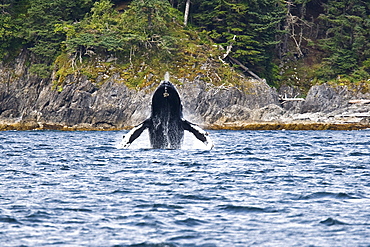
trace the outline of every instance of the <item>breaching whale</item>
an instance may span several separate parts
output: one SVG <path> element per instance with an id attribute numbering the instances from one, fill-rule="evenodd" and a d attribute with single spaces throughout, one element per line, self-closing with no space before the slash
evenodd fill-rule
<path id="1" fill-rule="evenodd" d="M 125 135 L 121 144 L 122 148 L 128 148 L 132 142 L 140 136 L 145 129 L 148 129 L 151 147 L 155 149 L 180 149 L 183 141 L 184 133 L 185 130 L 193 133 L 195 137 L 201 141 L 210 149 L 213 147 L 213 143 L 207 132 L 202 129 L 198 126 L 184 119 L 182 112 L 183 108 L 180 97 L 176 88 L 169 80 L 169 75 L 167 71 L 164 79 L 155 91 L 152 97 L 151 113 L 150 117 L 140 124 L 134 127 L 129 133 Z"/>

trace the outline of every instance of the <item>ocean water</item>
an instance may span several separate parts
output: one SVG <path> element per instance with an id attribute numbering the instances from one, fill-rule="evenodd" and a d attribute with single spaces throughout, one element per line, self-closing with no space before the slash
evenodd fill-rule
<path id="1" fill-rule="evenodd" d="M 148 137 L 145 133 L 128 149 L 117 148 L 122 136 L 126 131 L 106 132 L 13 131 L 0 132 L 0 246 L 201 246 L 205 247 L 228 246 L 370 246 L 370 131 L 209 131 L 215 143 L 214 149 L 208 150 L 190 134 L 185 136 L 183 150 L 154 150 L 149 148 Z"/>

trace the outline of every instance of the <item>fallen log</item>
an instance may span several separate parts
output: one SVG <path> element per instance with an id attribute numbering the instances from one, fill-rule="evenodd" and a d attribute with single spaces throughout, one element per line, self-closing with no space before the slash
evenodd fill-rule
<path id="1" fill-rule="evenodd" d="M 349 100 L 349 102 L 347 103 L 354 104 L 366 104 L 370 103 L 370 100 L 362 99 L 358 99 L 356 100 Z"/>
<path id="2" fill-rule="evenodd" d="M 282 97 L 280 96 L 279 100 L 281 101 L 281 105 L 282 104 L 289 102 L 300 101 L 305 101 L 305 99 L 303 98 L 294 98 L 296 97 L 292 98 L 289 98 L 285 96 L 286 97 Z"/>
<path id="3" fill-rule="evenodd" d="M 229 55 L 230 56 L 228 56 L 231 61 L 237 64 L 243 69 L 247 72 L 253 77 L 259 81 L 263 81 L 259 76 L 254 73 L 247 67 L 241 63 L 241 62 L 234 58 Z"/>

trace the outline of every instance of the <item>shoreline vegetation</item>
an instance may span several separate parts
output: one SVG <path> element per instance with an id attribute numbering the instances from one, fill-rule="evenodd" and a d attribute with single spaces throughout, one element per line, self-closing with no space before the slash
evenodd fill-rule
<path id="1" fill-rule="evenodd" d="M 24 51 L 28 54 L 24 65 L 29 73 L 44 79 L 50 78 L 57 90 L 63 90 L 68 76 L 80 74 L 97 81 L 114 73 L 120 72 L 127 85 L 133 88 L 142 88 L 158 80 L 164 67 L 173 74 L 192 80 L 199 73 L 204 74 L 206 79 L 216 85 L 238 84 L 237 76 L 233 71 L 258 79 L 263 78 L 271 86 L 277 88 L 286 85 L 298 88 L 297 96 L 304 96 L 313 85 L 331 82 L 337 85 L 355 86 L 360 83 L 369 84 L 370 74 L 370 44 L 369 23 L 370 3 L 366 1 L 351 2 L 340 0 L 319 1 L 305 0 L 290 0 L 286 1 L 272 0 L 250 1 L 252 0 L 224 1 L 200 0 L 189 1 L 159 0 L 86 0 L 82 2 L 69 0 L 48 1 L 38 0 L 6 0 L 0 7 L 0 65 L 10 66 L 17 63 L 18 55 Z M 9 82 L 15 81 L 17 75 L 8 77 Z M 206 64 L 213 64 L 210 69 Z"/>
<path id="2" fill-rule="evenodd" d="M 294 130 L 298 131 L 303 130 L 313 130 L 317 131 L 324 130 L 361 130 L 370 129 L 370 123 L 326 123 L 307 121 L 302 121 L 298 122 L 237 122 L 218 124 L 212 124 L 208 126 L 201 126 L 206 129 L 211 130 L 256 130 L 254 131 L 263 130 Z M 12 123 L 0 123 L 0 131 L 18 131 L 41 130 L 75 131 L 115 131 L 131 129 L 134 126 L 125 126 L 124 128 L 120 128 L 108 126 L 100 126 L 98 127 L 87 124 L 80 124 L 72 126 L 68 126 L 60 124 L 50 123 L 39 123 L 31 121 L 22 121 L 24 122 Z"/>

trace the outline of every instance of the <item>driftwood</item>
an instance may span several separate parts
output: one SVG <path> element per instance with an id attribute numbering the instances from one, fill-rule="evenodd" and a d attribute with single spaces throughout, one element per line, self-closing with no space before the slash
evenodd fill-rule
<path id="1" fill-rule="evenodd" d="M 347 103 L 354 104 L 366 104 L 370 103 L 370 100 L 362 99 L 358 99 L 356 100 L 349 100 L 349 102 Z"/>
<path id="2" fill-rule="evenodd" d="M 237 64 L 243 69 L 247 72 L 253 77 L 259 81 L 263 81 L 259 76 L 254 73 L 247 67 L 241 63 L 241 62 L 234 58 L 229 55 L 232 50 L 233 44 L 233 42 L 231 42 L 229 46 L 227 46 L 226 52 L 221 59 L 221 57 L 219 57 L 220 61 L 225 64 L 227 63 L 223 60 L 227 57 L 233 62 Z M 236 37 L 236 35 L 235 34 L 232 40 L 235 41 Z M 226 50 L 221 46 L 219 47 L 224 50 Z"/>
<path id="3" fill-rule="evenodd" d="M 239 61 L 238 60 L 234 58 L 229 55 L 230 56 L 228 56 L 231 61 L 237 64 L 243 69 L 247 72 L 253 77 L 259 81 L 263 81 L 259 76 L 254 73 L 248 68 Z"/>
<path id="4" fill-rule="evenodd" d="M 280 96 L 279 99 L 281 101 L 281 105 L 282 104 L 289 102 L 300 101 L 305 101 L 305 99 L 303 98 L 299 98 L 293 97 L 295 98 L 289 98 L 286 96 L 284 97 Z"/>
<path id="5" fill-rule="evenodd" d="M 219 55 L 219 59 L 222 63 L 226 64 L 226 63 L 223 59 L 224 59 L 229 56 L 229 54 L 232 50 L 233 42 L 231 42 L 229 46 L 226 47 L 226 50 L 225 54 L 223 54 L 222 58 Z M 223 50 L 225 50 L 220 44 L 219 47 L 219 48 Z M 234 35 L 232 40 L 235 41 L 236 35 Z"/>

